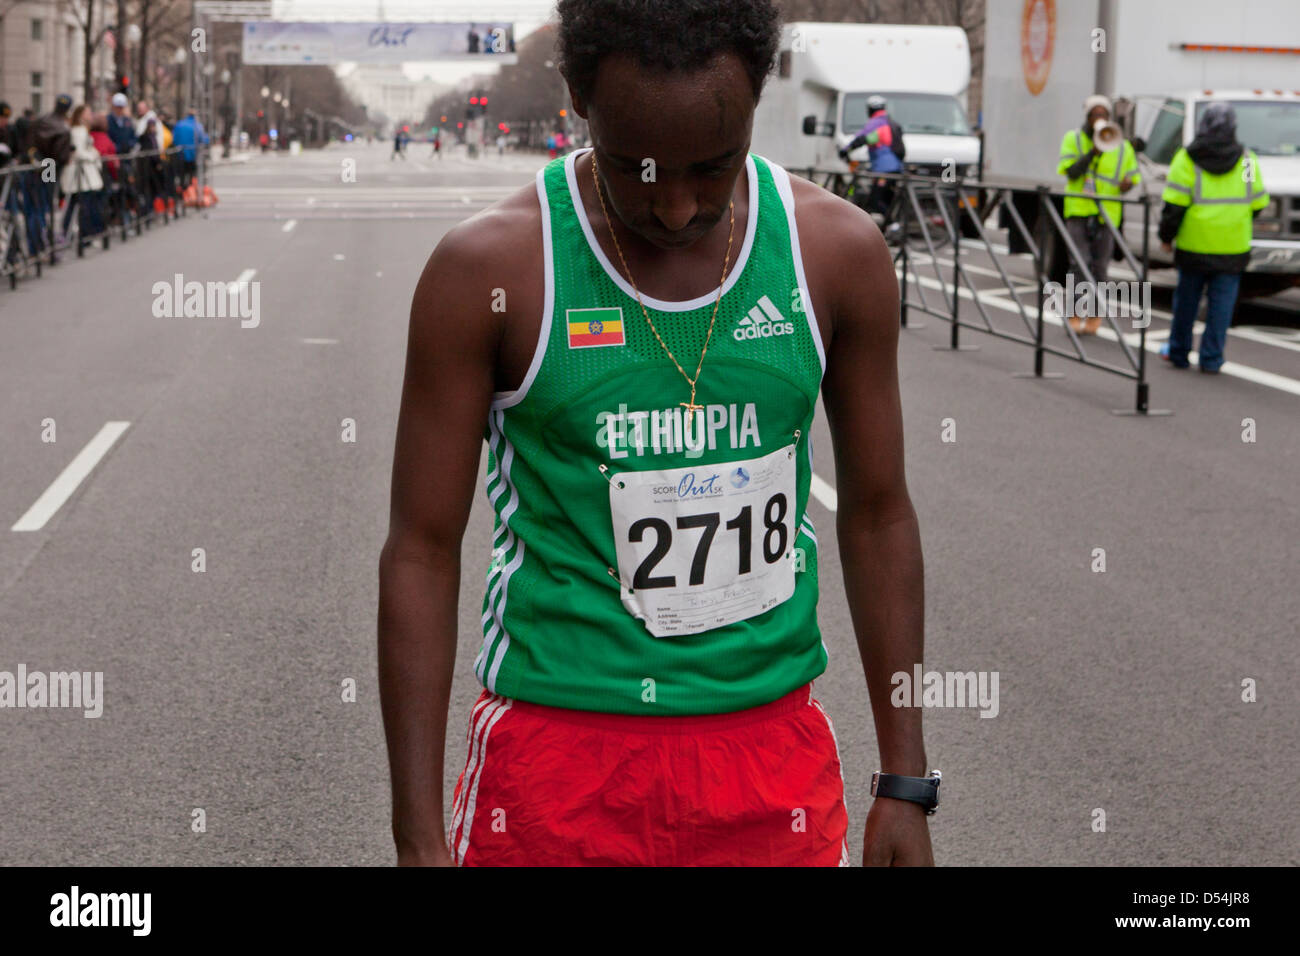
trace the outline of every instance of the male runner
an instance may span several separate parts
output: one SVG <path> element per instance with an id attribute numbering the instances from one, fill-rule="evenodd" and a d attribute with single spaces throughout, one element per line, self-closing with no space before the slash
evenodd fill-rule
<path id="1" fill-rule="evenodd" d="M 890 706 L 891 676 L 922 660 L 923 578 L 918 524 L 906 489 L 896 363 L 898 289 L 889 252 L 868 214 L 748 152 L 755 104 L 778 45 L 779 27 L 771 0 L 560 0 L 559 54 L 576 113 L 588 121 L 593 146 L 548 163 L 533 185 L 451 229 L 431 255 L 414 295 L 393 474 L 391 527 L 380 561 L 379 667 L 393 788 L 393 830 L 400 864 L 846 864 L 848 859 L 841 765 L 831 725 L 810 687 L 828 660 L 816 621 L 817 541 L 807 508 L 812 462 L 810 431 L 819 388 L 833 436 L 839 503 L 836 521 L 844 578 L 886 773 L 919 779 L 927 773 L 919 710 Z M 489 445 L 486 493 L 495 513 L 475 674 L 484 687 L 472 716 L 450 820 L 443 819 L 443 750 L 455 654 L 462 543 L 485 437 Z M 886 797 L 870 808 L 862 860 L 869 864 L 932 864 L 924 805 Z"/>

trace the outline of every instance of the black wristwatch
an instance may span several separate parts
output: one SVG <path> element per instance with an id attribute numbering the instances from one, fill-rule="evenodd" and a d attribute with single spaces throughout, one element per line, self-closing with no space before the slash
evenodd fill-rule
<path id="1" fill-rule="evenodd" d="M 932 770 L 927 777 L 915 777 L 892 774 L 878 771 L 873 774 L 870 793 L 874 797 L 882 797 L 904 800 L 921 804 L 927 815 L 933 815 L 938 808 L 941 773 L 937 770 Z"/>

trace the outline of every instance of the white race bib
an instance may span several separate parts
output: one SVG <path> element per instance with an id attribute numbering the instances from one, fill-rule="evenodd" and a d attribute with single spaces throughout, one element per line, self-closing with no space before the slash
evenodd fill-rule
<path id="1" fill-rule="evenodd" d="M 795 591 L 793 550 L 796 533 L 796 476 L 795 445 L 788 445 L 759 458 L 665 470 L 621 472 L 610 475 L 610 504 L 623 606 L 656 637 L 693 634 L 756 616 L 789 599 Z"/>

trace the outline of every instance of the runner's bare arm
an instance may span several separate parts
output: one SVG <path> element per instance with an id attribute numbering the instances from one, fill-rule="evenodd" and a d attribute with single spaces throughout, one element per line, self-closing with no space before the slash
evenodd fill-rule
<path id="1" fill-rule="evenodd" d="M 491 312 L 491 282 L 480 278 L 502 250 L 493 248 L 493 213 L 488 213 L 452 230 L 432 254 L 417 285 L 411 308 L 406 364 L 393 464 L 389 536 L 381 554 L 378 632 L 380 695 L 389 753 L 393 802 L 393 832 L 400 864 L 449 863 L 443 815 L 443 779 L 447 713 L 457 647 L 457 612 L 461 564 L 461 544 L 475 490 L 485 422 L 492 397 L 502 315 Z"/>
<path id="2" fill-rule="evenodd" d="M 867 213 L 822 191 L 803 188 L 795 195 L 805 197 L 809 227 L 799 229 L 812 240 L 804 258 L 820 278 L 812 291 L 815 309 L 828 304 L 831 328 L 822 394 L 833 441 L 838 495 L 837 532 L 847 598 L 872 704 L 883 771 L 919 777 L 927 772 L 919 709 L 891 706 L 891 675 L 923 660 L 923 566 L 919 528 L 905 481 L 902 419 L 896 357 L 899 330 L 897 281 L 888 247 Z M 868 854 L 873 862 L 932 862 L 924 813 L 920 806 L 883 798 L 875 802 L 868 825 Z"/>

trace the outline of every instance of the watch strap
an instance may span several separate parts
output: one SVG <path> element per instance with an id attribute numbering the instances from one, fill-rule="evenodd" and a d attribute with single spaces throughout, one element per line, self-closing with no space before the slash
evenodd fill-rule
<path id="1" fill-rule="evenodd" d="M 872 796 L 899 799 L 920 804 L 926 809 L 927 814 L 933 814 L 938 807 L 940 778 L 937 774 L 926 777 L 913 777 L 880 772 L 876 772 L 873 776 L 871 790 Z"/>

